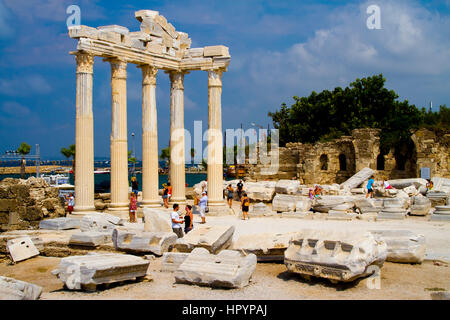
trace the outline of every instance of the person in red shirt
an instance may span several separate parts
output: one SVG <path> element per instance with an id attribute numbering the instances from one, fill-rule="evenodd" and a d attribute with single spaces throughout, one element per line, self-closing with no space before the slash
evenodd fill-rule
<path id="1" fill-rule="evenodd" d="M 133 191 L 130 195 L 130 202 L 129 211 L 130 221 L 131 223 L 135 223 L 137 222 L 136 220 L 137 202 L 136 195 Z"/>

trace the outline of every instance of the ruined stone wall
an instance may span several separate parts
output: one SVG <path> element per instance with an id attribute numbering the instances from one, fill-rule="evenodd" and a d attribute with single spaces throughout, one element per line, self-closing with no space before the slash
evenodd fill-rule
<path id="1" fill-rule="evenodd" d="M 58 189 L 50 186 L 45 180 L 31 177 L 26 180 L 9 178 L 3 179 L 0 183 L 0 232 L 4 231 L 20 229 L 26 229 L 30 227 L 36 227 L 43 218 L 53 218 L 65 215 L 64 205 L 58 195 Z"/>
<path id="2" fill-rule="evenodd" d="M 420 177 L 420 167 L 430 167 L 432 176 L 449 177 L 450 133 L 438 138 L 434 132 L 424 129 L 419 130 L 412 135 L 412 146 L 402 146 L 396 153 L 393 149 L 386 155 L 380 154 L 380 129 L 365 128 L 352 130 L 352 136 L 345 136 L 330 142 L 310 144 L 296 143 L 289 143 L 284 147 L 279 148 L 280 165 L 278 173 L 270 176 L 260 174 L 263 166 L 260 164 L 249 166 L 249 177 L 254 180 L 272 180 L 297 178 L 304 184 L 324 184 L 341 183 L 363 168 L 368 167 L 375 170 L 375 180 Z"/>

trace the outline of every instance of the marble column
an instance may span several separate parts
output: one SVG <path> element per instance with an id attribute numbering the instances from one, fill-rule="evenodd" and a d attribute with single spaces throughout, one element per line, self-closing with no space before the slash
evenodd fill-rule
<path id="1" fill-rule="evenodd" d="M 158 149 L 157 126 L 156 90 L 156 76 L 158 71 L 154 66 L 147 65 L 140 66 L 143 75 L 142 88 L 142 126 L 143 130 L 142 137 L 142 206 L 146 207 L 161 207 L 158 191 L 159 183 L 158 164 Z"/>
<path id="2" fill-rule="evenodd" d="M 111 147 L 111 203 L 109 209 L 111 211 L 128 211 L 129 202 L 128 197 L 128 160 L 127 137 L 127 96 L 126 92 L 127 66 L 127 62 L 119 59 L 108 59 L 111 65 L 112 109 Z"/>
<path id="3" fill-rule="evenodd" d="M 76 131 L 75 144 L 76 148 L 75 159 L 76 166 L 75 175 L 75 201 L 74 214 L 81 213 L 84 211 L 95 211 L 94 200 L 94 158 L 93 135 L 93 115 L 92 104 L 93 98 L 92 94 L 93 86 L 93 69 L 94 57 L 92 54 L 81 52 L 76 52 L 77 72 L 76 110 Z"/>
<path id="4" fill-rule="evenodd" d="M 224 70 L 218 69 L 208 71 L 208 134 L 207 138 L 208 144 L 207 150 L 208 154 L 207 176 L 208 180 L 208 206 L 224 206 L 225 204 L 223 197 L 223 145 L 222 128 L 221 105 L 222 82 L 221 79 L 223 71 Z"/>
<path id="5" fill-rule="evenodd" d="M 185 72 L 169 72 L 171 83 L 171 103 L 170 146 L 170 181 L 172 188 L 172 195 L 170 203 L 177 203 L 181 205 L 186 203 L 185 190 L 185 154 L 184 119 L 184 84 L 183 86 Z"/>

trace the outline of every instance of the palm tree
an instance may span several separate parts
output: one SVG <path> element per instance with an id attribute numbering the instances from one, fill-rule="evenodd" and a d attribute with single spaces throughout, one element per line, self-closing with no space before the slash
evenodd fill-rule
<path id="1" fill-rule="evenodd" d="M 22 180 L 23 179 L 25 178 L 25 155 L 26 155 L 30 152 L 31 148 L 31 146 L 24 142 L 22 142 L 20 146 L 17 150 L 18 153 L 22 155 L 21 168 L 20 172 Z"/>
<path id="2" fill-rule="evenodd" d="M 72 156 L 72 170 L 74 178 L 75 176 L 75 152 L 76 148 L 74 144 L 73 144 L 68 147 L 70 148 L 61 148 L 60 152 L 68 159 L 70 159 Z"/>
<path id="3" fill-rule="evenodd" d="M 171 147 L 168 147 L 161 150 L 161 153 L 159 157 L 161 160 L 165 160 L 165 161 L 170 173 L 170 148 Z M 169 178 L 170 176 L 170 174 L 169 173 Z"/>
<path id="4" fill-rule="evenodd" d="M 128 151 L 128 162 L 135 164 L 136 164 L 137 160 L 136 162 L 136 158 L 131 156 L 132 155 L 132 151 L 130 151 L 132 150 Z M 135 176 L 135 171 L 133 166 L 132 172 L 133 170 L 132 175 Z"/>

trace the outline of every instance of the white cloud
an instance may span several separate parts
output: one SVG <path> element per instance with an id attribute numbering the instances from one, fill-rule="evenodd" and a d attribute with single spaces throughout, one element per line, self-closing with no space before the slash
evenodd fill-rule
<path id="1" fill-rule="evenodd" d="M 381 73 L 388 79 L 388 85 L 414 103 L 421 103 L 428 95 L 435 94 L 440 95 L 442 99 L 448 98 L 448 81 L 450 70 L 450 17 L 430 12 L 416 3 L 401 1 L 378 1 L 381 11 L 381 30 L 369 30 L 366 26 L 366 7 L 373 3 L 367 2 L 359 6 L 350 5 L 336 9 L 325 18 L 333 21 L 333 27 L 317 30 L 312 37 L 303 42 L 295 44 L 283 51 L 257 51 L 249 61 L 249 76 L 254 88 L 261 92 L 259 100 L 271 104 L 271 109 L 283 102 L 275 99 L 282 97 L 289 98 L 295 95 L 308 95 L 313 90 L 319 91 L 345 85 L 357 77 L 363 77 Z M 420 82 L 428 84 L 426 89 L 421 86 Z M 428 92 L 431 83 L 433 88 Z"/>
<path id="2" fill-rule="evenodd" d="M 8 101 L 3 103 L 2 108 L 1 110 L 8 115 L 19 118 L 27 116 L 30 114 L 30 109 L 14 101 Z"/>
<path id="3" fill-rule="evenodd" d="M 30 75 L 21 77 L 17 76 L 12 78 L 6 79 L 0 79 L 0 93 L 11 96 L 26 96 L 34 94 L 47 94 L 51 92 L 52 88 L 45 78 L 39 75 L 35 74 Z"/>

